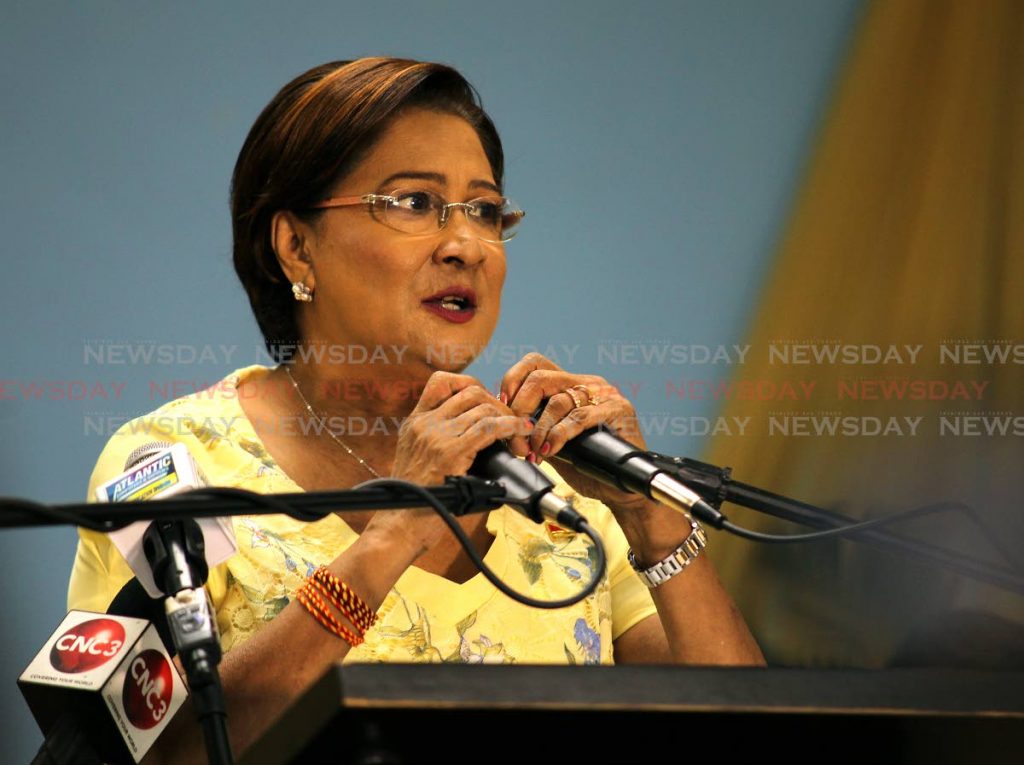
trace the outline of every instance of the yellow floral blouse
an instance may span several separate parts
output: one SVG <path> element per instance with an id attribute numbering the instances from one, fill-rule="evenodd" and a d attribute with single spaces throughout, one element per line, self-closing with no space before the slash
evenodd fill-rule
<path id="1" fill-rule="evenodd" d="M 607 506 L 576 494 L 545 464 L 561 495 L 571 499 L 603 538 L 608 556 L 608 574 L 591 596 L 572 607 L 555 611 L 528 608 L 502 595 L 480 573 L 461 585 L 413 566 L 406 570 L 381 605 L 378 624 L 367 633 L 365 643 L 348 653 L 344 661 L 557 663 L 580 664 L 613 663 L 612 641 L 655 611 L 651 595 L 626 562 L 626 540 Z M 236 386 L 251 375 L 267 375 L 269 368 L 256 365 L 237 370 L 212 388 L 170 402 L 154 412 L 127 423 L 106 443 L 88 485 L 90 502 L 96 486 L 123 471 L 126 456 L 138 446 L 155 441 L 184 442 L 211 485 L 232 486 L 262 493 L 295 492 L 302 490 L 279 469 L 258 438 L 239 403 Z M 242 516 L 232 519 L 240 552 L 211 571 L 208 583 L 225 651 L 243 642 L 289 604 L 305 577 L 346 549 L 358 536 L 341 518 L 333 514 L 312 524 L 283 516 Z M 578 591 L 591 575 L 594 559 L 589 539 L 546 524 L 535 524 L 507 505 L 488 513 L 487 530 L 496 538 L 483 560 L 512 588 L 540 599 L 560 599 Z M 106 535 L 82 529 L 69 587 L 68 608 L 103 611 L 133 573 Z"/>

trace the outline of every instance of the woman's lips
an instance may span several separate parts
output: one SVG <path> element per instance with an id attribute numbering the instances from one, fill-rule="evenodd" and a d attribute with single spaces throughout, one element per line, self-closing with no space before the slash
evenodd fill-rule
<path id="1" fill-rule="evenodd" d="M 455 323 L 465 323 L 471 320 L 476 314 L 476 306 L 467 306 L 460 309 L 454 309 L 448 308 L 443 305 L 441 300 L 431 300 L 422 302 L 424 308 L 450 322 Z"/>
<path id="2" fill-rule="evenodd" d="M 465 323 L 471 320 L 476 313 L 477 305 L 477 299 L 476 292 L 467 285 L 451 285 L 440 290 L 422 301 L 422 305 L 433 313 L 453 323 Z"/>

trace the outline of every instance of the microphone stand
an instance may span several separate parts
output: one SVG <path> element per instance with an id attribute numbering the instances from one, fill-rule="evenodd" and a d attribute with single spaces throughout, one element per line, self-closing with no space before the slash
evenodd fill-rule
<path id="1" fill-rule="evenodd" d="M 696 460 L 648 452 L 649 458 L 667 473 L 683 483 L 717 510 L 726 501 L 797 524 L 816 529 L 840 528 L 858 522 L 854 518 L 733 480 L 730 467 L 722 468 Z M 1011 591 L 1024 594 L 1024 577 L 1011 569 L 993 565 L 953 551 L 880 528 L 869 528 L 850 532 L 849 537 L 882 549 L 898 552 L 916 560 L 940 566 Z M 707 521 L 720 529 L 725 519 L 723 515 L 719 522 Z"/>
<path id="2" fill-rule="evenodd" d="M 209 574 L 202 531 L 194 519 L 179 520 L 156 520 L 149 525 L 143 536 L 143 548 L 156 582 L 165 596 L 165 614 L 177 653 L 182 659 L 204 738 L 209 765 L 232 765 L 233 761 L 226 725 L 227 714 L 218 668 L 222 654 L 215 620 L 212 615 L 204 586 Z"/>

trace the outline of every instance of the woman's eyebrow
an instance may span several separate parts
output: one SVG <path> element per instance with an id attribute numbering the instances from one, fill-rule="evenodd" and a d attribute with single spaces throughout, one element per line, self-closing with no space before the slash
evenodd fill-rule
<path id="1" fill-rule="evenodd" d="M 434 172 L 413 171 L 409 170 L 394 173 L 386 178 L 381 182 L 380 186 L 384 187 L 398 179 L 412 179 L 433 181 L 441 185 L 445 185 L 447 181 L 446 177 L 442 174 Z"/>
<path id="2" fill-rule="evenodd" d="M 484 188 L 493 191 L 497 193 L 501 193 L 501 191 L 497 185 L 492 182 L 478 179 L 470 182 L 469 187 L 472 188 Z"/>
<path id="3" fill-rule="evenodd" d="M 386 178 L 380 183 L 380 187 L 386 187 L 394 181 L 400 179 L 410 179 L 431 181 L 443 186 L 447 184 L 447 178 L 444 174 L 433 172 L 407 170 L 394 173 Z M 469 183 L 469 188 L 484 188 L 499 193 L 501 192 L 497 185 L 490 181 L 481 179 L 476 179 Z"/>

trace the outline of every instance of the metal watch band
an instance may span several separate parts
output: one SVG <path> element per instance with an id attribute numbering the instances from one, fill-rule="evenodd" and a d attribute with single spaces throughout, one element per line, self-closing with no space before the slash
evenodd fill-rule
<path id="1" fill-rule="evenodd" d="M 651 567 L 645 569 L 640 566 L 631 548 L 627 556 L 630 564 L 640 577 L 647 587 L 652 589 L 661 585 L 684 570 L 699 554 L 707 545 L 706 533 L 693 518 L 686 515 L 691 524 L 691 532 L 681 545 L 664 559 Z"/>

